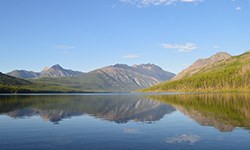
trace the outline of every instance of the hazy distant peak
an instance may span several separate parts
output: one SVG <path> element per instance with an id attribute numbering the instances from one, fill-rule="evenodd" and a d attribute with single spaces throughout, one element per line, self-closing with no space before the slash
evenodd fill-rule
<path id="1" fill-rule="evenodd" d="M 29 72 L 33 72 L 33 71 L 21 70 L 23 69 L 20 70 L 16 69 L 18 70 L 13 70 L 14 73 L 14 71 L 18 71 Z"/>
<path id="2" fill-rule="evenodd" d="M 6 74 L 14 77 L 16 77 L 24 79 L 35 78 L 39 76 L 41 74 L 36 72 L 31 71 L 21 70 L 14 70 Z"/>
<path id="3" fill-rule="evenodd" d="M 59 64 L 56 64 L 49 68 L 50 67 L 45 67 L 41 72 L 37 72 L 22 70 L 15 70 L 11 72 L 7 73 L 7 74 L 11 76 L 20 78 L 25 79 L 39 78 L 48 77 L 75 77 L 83 75 L 84 73 L 79 71 L 75 71 L 67 69 L 62 68 Z"/>
<path id="4" fill-rule="evenodd" d="M 51 68 L 47 68 L 42 71 L 40 76 L 39 76 L 40 78 L 47 77 L 74 77 L 81 76 L 83 73 L 84 75 L 84 73 L 77 71 L 75 71 L 67 69 L 62 68 L 59 64 L 55 64 L 57 65 L 53 65 Z"/>
<path id="5" fill-rule="evenodd" d="M 64 69 L 58 64 L 54 65 L 50 68 L 57 69 Z"/>

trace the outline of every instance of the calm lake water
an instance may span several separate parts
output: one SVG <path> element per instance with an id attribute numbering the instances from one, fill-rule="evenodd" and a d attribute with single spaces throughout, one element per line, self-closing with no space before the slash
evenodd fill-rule
<path id="1" fill-rule="evenodd" d="M 0 150 L 10 150 L 15 149 L 19 150 L 58 149 L 82 149 L 89 150 L 104 149 L 127 150 L 132 149 L 136 150 L 195 149 L 199 150 L 224 149 L 244 149 L 249 150 L 250 146 L 250 94 L 197 94 L 153 95 L 107 94 L 99 95 L 92 94 L 88 95 L 4 95 L 0 96 Z"/>

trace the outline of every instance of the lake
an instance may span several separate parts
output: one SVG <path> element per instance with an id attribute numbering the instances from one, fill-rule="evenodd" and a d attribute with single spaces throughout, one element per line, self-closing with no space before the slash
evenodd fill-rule
<path id="1" fill-rule="evenodd" d="M 59 95 L 0 95 L 0 150 L 28 150 L 41 149 L 45 150 L 56 149 L 77 149 L 94 150 L 99 149 L 116 150 L 138 150 L 193 149 L 197 150 L 226 149 L 244 149 L 248 150 L 250 146 L 250 94 L 161 94 L 157 95 L 149 94 L 91 94 Z"/>

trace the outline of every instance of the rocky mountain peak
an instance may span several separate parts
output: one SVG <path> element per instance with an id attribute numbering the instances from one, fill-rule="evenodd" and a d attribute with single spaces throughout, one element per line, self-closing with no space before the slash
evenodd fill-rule
<path id="1" fill-rule="evenodd" d="M 63 68 L 58 64 L 54 65 L 49 69 L 63 70 Z"/>
<path id="2" fill-rule="evenodd" d="M 133 68 L 131 69 L 137 72 L 151 76 L 159 80 L 160 82 L 168 80 L 174 77 L 175 75 L 175 74 L 165 71 L 160 67 L 154 64 L 151 64 L 150 63 L 146 64 L 134 65 L 130 68 Z"/>
<path id="3" fill-rule="evenodd" d="M 120 68 L 127 69 L 131 67 L 126 64 L 120 64 L 118 63 L 112 66 L 113 67 Z"/>
<path id="4" fill-rule="evenodd" d="M 51 67 L 47 69 L 45 69 L 41 72 L 41 76 L 40 74 L 39 78 L 48 77 L 75 77 L 79 76 L 83 74 L 82 72 L 76 71 L 71 70 L 62 68 L 59 64 L 55 64 L 57 65 L 54 65 Z"/>

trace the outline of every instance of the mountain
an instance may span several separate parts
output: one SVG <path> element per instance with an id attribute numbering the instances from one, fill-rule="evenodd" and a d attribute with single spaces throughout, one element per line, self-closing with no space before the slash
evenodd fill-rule
<path id="1" fill-rule="evenodd" d="M 132 70 L 133 69 L 121 67 L 117 65 L 113 65 L 115 66 L 110 66 L 99 69 L 93 71 L 88 73 L 87 76 L 82 77 L 85 78 L 89 78 L 89 76 L 93 77 L 97 77 L 95 80 L 99 82 L 95 82 L 96 84 L 103 83 L 103 85 L 101 85 L 105 90 L 105 88 L 114 89 L 131 90 L 147 87 L 154 85 L 161 82 L 159 80 L 153 77 L 142 74 Z"/>
<path id="2" fill-rule="evenodd" d="M 86 92 L 81 90 L 81 91 L 77 89 L 67 88 L 64 87 L 59 85 L 55 85 L 47 83 L 36 83 L 27 80 L 14 77 L 4 74 L 0 73 L 0 93 L 63 93 L 61 92 L 69 93 L 82 92 Z"/>
<path id="3" fill-rule="evenodd" d="M 189 77 L 198 72 L 203 68 L 213 67 L 212 66 L 213 64 L 218 62 L 221 61 L 227 60 L 227 59 L 231 57 L 231 55 L 227 53 L 223 52 L 220 52 L 208 58 L 204 59 L 199 59 L 193 63 L 193 64 L 176 75 L 172 80 L 176 80 L 180 79 L 184 77 Z"/>
<path id="4" fill-rule="evenodd" d="M 11 72 L 7 73 L 8 75 L 19 78 L 26 79 L 42 78 L 47 77 L 74 77 L 83 75 L 84 73 L 79 71 L 75 71 L 67 69 L 62 68 L 61 66 L 57 64 L 58 65 L 54 65 L 50 68 L 46 68 L 40 72 L 36 72 L 23 70 L 15 70 Z"/>
<path id="5" fill-rule="evenodd" d="M 26 92 L 27 90 L 19 87 L 24 86 L 28 86 L 32 85 L 32 82 L 17 78 L 7 75 L 0 73 L 0 93 L 16 93 L 17 91 L 21 91 Z"/>
<path id="6" fill-rule="evenodd" d="M 35 80 L 35 82 L 46 83 L 52 83 L 58 85 L 62 85 L 69 88 L 74 88 L 86 91 L 111 92 L 127 92 L 155 85 L 159 83 L 167 80 L 174 76 L 174 74 L 167 72 L 163 70 L 159 67 L 155 65 L 151 64 L 146 64 L 130 66 L 123 64 L 117 64 L 115 65 L 109 66 L 98 69 L 87 73 L 81 76 L 70 78 L 43 78 Z"/>
<path id="7" fill-rule="evenodd" d="M 160 81 L 165 81 L 170 79 L 174 77 L 175 75 L 176 74 L 166 71 L 165 71 L 160 67 L 156 65 L 152 64 L 146 64 L 136 65 L 130 66 L 122 64 L 117 64 L 112 67 L 127 69 L 132 70 L 138 73 L 152 77 L 153 77 Z"/>
<path id="8" fill-rule="evenodd" d="M 55 65 L 49 68 L 45 68 L 45 69 L 38 73 L 30 71 L 20 70 L 16 70 L 9 73 L 9 75 L 15 76 L 21 78 L 29 79 L 33 85 L 25 86 L 13 87 L 9 87 L 11 91 L 18 92 L 56 92 L 128 92 L 139 89 L 144 88 L 155 85 L 161 82 L 171 79 L 175 74 L 168 72 L 153 64 L 145 64 L 130 66 L 123 64 L 117 64 L 110 66 L 105 67 L 86 73 L 65 69 L 59 65 Z"/>
<path id="9" fill-rule="evenodd" d="M 67 69 L 62 68 L 61 66 L 57 64 L 58 65 L 55 65 L 50 68 L 45 68 L 41 73 L 39 76 L 39 78 L 50 77 L 74 77 L 83 75 L 85 73 L 83 73 L 79 71 L 75 71 Z"/>
<path id="10" fill-rule="evenodd" d="M 238 56 L 233 56 L 229 57 L 226 53 L 220 53 L 204 60 L 208 63 L 197 63 L 197 62 L 187 69 L 183 71 L 180 75 L 173 80 L 165 82 L 155 86 L 142 90 L 143 91 L 166 91 L 171 92 L 175 91 L 175 92 L 179 91 L 183 92 L 202 91 L 209 91 L 213 92 L 218 91 L 250 91 L 250 52 L 248 51 Z M 195 68 L 195 64 L 199 64 L 197 68 L 199 69 L 189 69 L 191 68 Z M 189 70 L 187 76 L 183 76 L 183 72 L 187 72 Z"/>
<path id="11" fill-rule="evenodd" d="M 11 76 L 20 78 L 25 79 L 36 78 L 40 76 L 40 73 L 32 72 L 34 71 L 19 70 L 14 70 L 14 71 L 7 73 L 7 74 Z"/>

